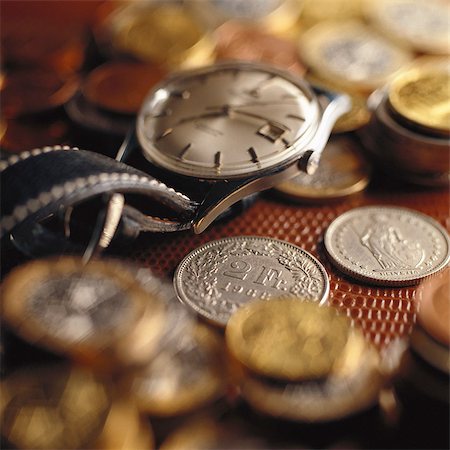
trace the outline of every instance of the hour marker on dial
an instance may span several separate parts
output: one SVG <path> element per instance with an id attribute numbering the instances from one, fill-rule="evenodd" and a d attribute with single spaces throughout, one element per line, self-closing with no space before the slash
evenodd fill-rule
<path id="1" fill-rule="evenodd" d="M 181 151 L 179 155 L 179 158 L 182 159 L 184 158 L 184 156 L 191 146 L 191 143 L 190 143 L 186 145 Z"/>
<path id="2" fill-rule="evenodd" d="M 168 128 L 160 134 L 156 139 L 157 140 L 159 140 L 163 138 L 171 133 L 172 133 L 173 129 L 172 128 Z"/>
<path id="3" fill-rule="evenodd" d="M 251 146 L 248 150 L 249 153 L 251 158 L 251 161 L 255 163 L 259 162 L 258 157 L 254 148 L 252 147 Z"/>
<path id="4" fill-rule="evenodd" d="M 221 157 L 222 155 L 220 151 L 216 153 L 215 152 L 214 159 L 214 164 L 216 168 L 219 168 L 221 165 Z"/>

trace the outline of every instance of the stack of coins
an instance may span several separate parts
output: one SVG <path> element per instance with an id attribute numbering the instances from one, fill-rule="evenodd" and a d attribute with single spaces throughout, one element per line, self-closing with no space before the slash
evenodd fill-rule
<path id="1" fill-rule="evenodd" d="M 418 301 L 417 321 L 413 328 L 409 341 L 409 346 L 402 356 L 400 367 L 394 383 L 395 391 L 400 408 L 403 414 L 398 429 L 413 430 L 408 439 L 418 446 L 429 446 L 438 447 L 443 444 L 437 442 L 436 437 L 431 435 L 424 436 L 419 432 L 423 418 L 423 410 L 427 412 L 436 429 L 448 429 L 450 411 L 449 407 L 450 391 L 449 383 L 450 365 L 450 268 L 440 274 L 423 282 L 418 290 Z"/>
<path id="2" fill-rule="evenodd" d="M 338 315 L 334 308 L 293 299 L 269 301 L 255 301 L 240 309 L 231 318 L 226 327 L 226 343 L 235 367 L 235 375 L 243 397 L 255 409 L 275 417 L 305 422 L 319 422 L 340 419 L 376 404 L 381 384 L 377 352 L 367 343 L 359 330 L 351 326 L 349 318 Z"/>
<path id="3" fill-rule="evenodd" d="M 385 93 L 376 107 L 369 125 L 361 131 L 361 139 L 378 164 L 386 171 L 409 181 L 427 186 L 447 186 L 450 181 L 449 139 L 450 133 L 450 60 L 446 58 L 426 59 L 399 73 L 387 87 Z"/>

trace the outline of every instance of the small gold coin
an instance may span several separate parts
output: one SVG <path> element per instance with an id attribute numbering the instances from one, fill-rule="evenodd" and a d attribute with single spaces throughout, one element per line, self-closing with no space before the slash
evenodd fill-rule
<path id="1" fill-rule="evenodd" d="M 30 367 L 11 373 L 0 385 L 2 394 L 0 404 L 1 434 L 14 448 L 31 449 L 69 449 L 90 448 L 90 442 L 100 434 L 110 409 L 112 398 L 111 387 L 102 382 L 88 370 L 66 366 L 48 366 L 46 367 Z"/>
<path id="2" fill-rule="evenodd" d="M 446 62 L 436 62 L 434 67 L 430 64 L 426 64 L 422 67 L 418 65 L 397 75 L 391 83 L 388 96 L 390 106 L 397 114 L 397 118 L 408 124 L 427 131 L 446 135 L 450 134 L 450 59 Z"/>
<path id="3" fill-rule="evenodd" d="M 226 342 L 230 352 L 238 362 L 251 371 L 267 377 L 293 381 L 319 379 L 325 377 L 338 368 L 347 371 L 347 367 L 343 369 L 348 363 L 343 364 L 342 359 L 351 336 L 350 322 L 346 317 L 338 315 L 335 309 L 328 307 L 321 307 L 315 304 L 297 299 L 280 299 L 268 301 L 255 301 L 239 309 L 230 319 L 226 328 Z"/>
<path id="4" fill-rule="evenodd" d="M 309 27 L 318 23 L 319 22 L 327 20 L 345 20 L 351 18 L 360 18 L 362 14 L 362 0 L 304 0 L 301 12 L 301 22 Z"/>
<path id="5" fill-rule="evenodd" d="M 328 80 L 324 80 L 315 74 L 309 73 L 305 76 L 307 80 L 314 85 L 325 88 L 329 90 L 340 92 L 344 92 L 351 97 L 352 105 L 351 110 L 347 113 L 341 116 L 336 122 L 331 133 L 337 134 L 338 133 L 345 133 L 356 130 L 367 124 L 369 122 L 371 115 L 367 105 L 367 98 L 363 96 L 344 88 L 337 83 L 332 82 Z"/>
<path id="6" fill-rule="evenodd" d="M 411 58 L 410 54 L 400 49 L 370 28 L 361 22 L 355 20 L 339 21 L 328 21 L 317 24 L 302 35 L 299 41 L 299 48 L 300 54 L 306 64 L 323 79 L 336 83 L 354 92 L 368 93 L 382 85 L 408 62 Z"/>
<path id="7" fill-rule="evenodd" d="M 296 201 L 307 202 L 321 202 L 344 198 L 364 190 L 370 181 L 370 169 L 352 138 L 345 136 L 333 136 L 327 144 L 323 152 L 318 169 L 313 175 L 301 174 L 275 187 L 277 192 Z"/>
<path id="8" fill-rule="evenodd" d="M 214 45 L 211 36 L 202 29 L 187 12 L 179 6 L 164 2 L 156 6 L 141 4 L 132 5 L 119 11 L 113 15 L 110 26 L 111 30 L 113 47 L 121 51 L 129 53 L 144 61 L 153 62 L 174 69 L 195 67 L 213 62 Z"/>

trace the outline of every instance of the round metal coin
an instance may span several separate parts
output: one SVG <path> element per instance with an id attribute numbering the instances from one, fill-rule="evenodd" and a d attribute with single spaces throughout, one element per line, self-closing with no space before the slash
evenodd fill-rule
<path id="1" fill-rule="evenodd" d="M 326 250 L 332 262 L 343 272 L 357 279 L 378 285 L 390 285 L 395 286 L 416 284 L 422 279 L 433 274 L 446 266 L 450 259 L 450 239 L 444 228 L 432 218 L 412 210 L 386 206 L 370 206 L 350 210 L 334 220 L 327 229 L 324 240 Z"/>
<path id="2" fill-rule="evenodd" d="M 369 184 L 369 167 L 363 158 L 354 142 L 351 138 L 342 136 L 343 137 L 334 137 L 330 139 L 323 152 L 319 167 L 313 175 L 301 174 L 277 186 L 275 190 L 281 194 L 290 198 L 296 201 L 311 202 L 316 202 L 326 201 L 343 198 L 362 191 Z"/>
<path id="3" fill-rule="evenodd" d="M 290 243 L 266 237 L 240 236 L 226 238 L 204 244 L 186 256 L 177 268 L 174 277 L 174 285 L 180 300 L 205 318 L 221 326 L 225 326 L 233 312 L 241 306 L 254 299 L 265 299 L 287 297 L 296 297 L 321 303 L 326 303 L 329 290 L 329 283 L 326 271 L 320 262 L 309 253 Z"/>

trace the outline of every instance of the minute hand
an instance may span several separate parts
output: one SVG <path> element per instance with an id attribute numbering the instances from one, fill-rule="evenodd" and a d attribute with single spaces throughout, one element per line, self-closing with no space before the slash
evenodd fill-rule
<path id="1" fill-rule="evenodd" d="M 290 128 L 280 122 L 258 114 L 242 110 L 237 107 L 235 107 L 230 106 L 229 111 L 237 114 L 241 114 L 244 115 L 265 121 L 283 130 L 290 131 L 291 131 Z M 241 105 L 238 107 L 242 107 Z"/>

